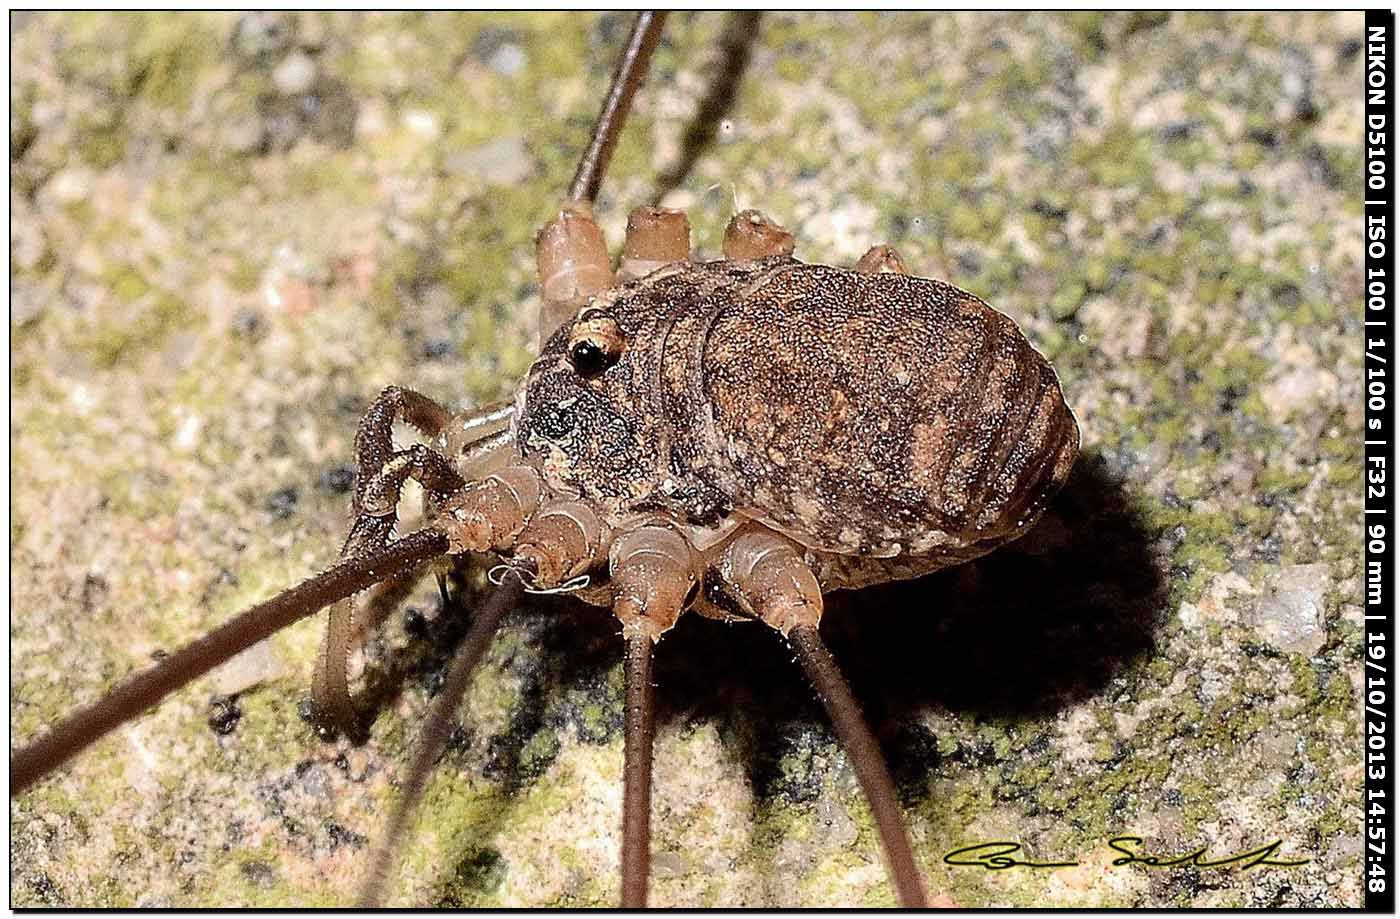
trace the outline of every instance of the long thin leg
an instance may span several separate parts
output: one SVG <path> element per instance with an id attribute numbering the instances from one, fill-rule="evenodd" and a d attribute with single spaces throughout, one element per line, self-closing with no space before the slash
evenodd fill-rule
<path id="1" fill-rule="evenodd" d="M 168 694 L 194 680 L 241 651 L 290 624 L 399 571 L 448 551 L 448 538 L 435 530 L 421 530 L 397 540 L 379 551 L 343 562 L 252 608 L 199 639 L 174 652 L 153 667 L 126 680 L 101 699 L 65 718 L 44 736 L 13 754 L 10 763 L 12 798 L 97 739 L 161 701 Z"/>
<path id="2" fill-rule="evenodd" d="M 803 668 L 821 698 L 866 795 L 882 840 L 892 880 L 904 908 L 924 908 L 928 904 L 895 791 L 882 754 L 838 666 L 825 646 L 816 626 L 802 625 L 792 629 L 787 635 Z"/>
<path id="3" fill-rule="evenodd" d="M 377 908 L 382 904 L 388 876 L 401 841 L 415 812 L 433 768 L 450 735 L 454 715 L 469 684 L 471 675 L 503 618 L 521 597 L 521 584 L 517 578 L 502 584 L 476 613 L 466 635 L 457 651 L 439 695 L 433 704 L 421 732 L 414 760 L 386 832 L 371 855 L 370 868 L 360 891 L 360 907 Z"/>
<path id="4" fill-rule="evenodd" d="M 592 296 L 615 285 L 615 277 L 604 234 L 594 218 L 592 205 L 635 93 L 647 71 L 651 54 L 660 36 L 665 13 L 645 12 L 639 13 L 595 125 L 592 138 L 580 161 L 571 186 L 554 217 L 543 225 L 536 237 L 536 265 L 542 303 L 538 320 L 538 342 L 541 349 L 553 333 L 575 313 L 580 304 Z"/>
<path id="5" fill-rule="evenodd" d="M 800 547 L 787 538 L 764 528 L 756 527 L 737 536 L 722 552 L 712 567 L 742 606 L 787 637 L 823 702 L 869 801 L 882 842 L 890 875 L 903 907 L 925 907 L 928 903 L 892 783 L 882 755 L 838 667 L 821 640 L 818 629 L 823 607 L 820 585 L 804 558 Z"/>
<path id="6" fill-rule="evenodd" d="M 626 647 L 625 670 L 626 693 L 621 904 L 622 908 L 641 908 L 646 905 L 650 854 L 650 817 L 654 715 L 652 676 L 652 652 L 655 642 L 676 623 L 696 582 L 696 558 L 689 544 L 663 520 L 638 524 L 615 539 L 609 551 L 609 570 L 614 593 L 613 612 L 622 624 Z"/>
<path id="7" fill-rule="evenodd" d="M 627 633 L 625 666 L 626 702 L 625 725 L 623 822 L 621 856 L 621 872 L 622 878 L 621 907 L 639 909 L 646 907 L 650 858 L 650 821 L 652 768 L 654 737 L 654 695 L 652 681 L 653 638 L 644 631 L 638 630 Z"/>
<path id="8" fill-rule="evenodd" d="M 651 56 L 660 37 L 666 16 L 666 12 L 642 11 L 637 17 L 596 123 L 591 141 L 580 162 L 569 190 L 569 198 L 576 201 L 594 201 L 611 155 L 637 89 L 646 76 Z"/>

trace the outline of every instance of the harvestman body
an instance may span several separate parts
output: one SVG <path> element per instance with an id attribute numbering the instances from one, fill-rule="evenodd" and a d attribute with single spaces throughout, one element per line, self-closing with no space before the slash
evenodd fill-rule
<path id="1" fill-rule="evenodd" d="M 495 551 L 508 567 L 502 588 L 477 613 L 434 707 L 398 808 L 373 860 L 363 898 L 377 902 L 388 866 L 478 657 L 520 590 L 569 590 L 585 602 L 612 607 L 628 644 L 622 903 L 644 906 L 647 882 L 652 736 L 651 647 L 688 609 L 720 619 L 758 619 L 785 635 L 817 688 L 868 795 L 897 892 L 905 906 L 927 903 L 888 774 L 871 733 L 818 634 L 823 592 L 918 576 L 984 554 L 1024 533 L 1065 481 L 1078 451 L 1079 432 L 1053 371 L 1009 319 L 951 284 L 908 276 L 893 249 L 877 245 L 851 270 L 799 262 L 791 235 L 753 210 L 731 220 L 718 262 L 692 261 L 687 218 L 679 212 L 647 207 L 633 211 L 616 273 L 590 207 L 612 143 L 659 33 L 661 16 L 641 15 L 569 197 L 537 239 L 543 349 L 509 406 L 459 417 L 413 391 L 390 387 L 370 408 L 356 436 L 355 520 L 339 566 L 261 605 L 76 714 L 12 758 L 13 795 L 91 741 L 240 649 L 296 619 L 333 602 L 313 690 L 324 721 L 346 728 L 360 719 L 346 683 L 346 660 L 356 627 L 352 593 L 436 555 Z M 401 486 L 412 477 L 424 486 L 429 525 L 394 540 Z M 416 426 L 429 442 L 396 450 L 391 429 L 397 420 Z"/>

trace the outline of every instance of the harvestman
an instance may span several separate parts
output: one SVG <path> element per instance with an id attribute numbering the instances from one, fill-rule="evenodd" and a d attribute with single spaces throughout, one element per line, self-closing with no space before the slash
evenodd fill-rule
<path id="1" fill-rule="evenodd" d="M 738 213 L 727 227 L 720 261 L 693 262 L 685 214 L 651 206 L 633 211 L 616 271 L 591 209 L 614 144 L 660 35 L 664 13 L 639 14 L 567 197 L 535 240 L 541 295 L 540 352 L 511 404 L 459 416 L 417 392 L 390 386 L 372 405 L 357 430 L 353 523 L 338 565 L 249 610 L 122 684 L 11 757 L 11 795 L 16 795 L 90 743 L 246 647 L 323 607 L 332 607 L 312 690 L 321 722 L 347 730 L 361 721 L 345 676 L 347 655 L 357 635 L 355 593 L 443 554 L 498 553 L 500 587 L 477 612 L 430 713 L 398 806 L 374 854 L 361 897 L 369 905 L 380 901 L 388 870 L 477 663 L 498 624 L 523 591 L 568 590 L 584 602 L 610 607 L 623 627 L 626 691 L 621 903 L 629 908 L 646 905 L 653 723 L 652 648 L 686 610 L 724 620 L 757 619 L 783 634 L 820 695 L 870 802 L 895 890 L 904 906 L 928 905 L 888 770 L 858 706 L 819 634 L 823 592 L 913 577 L 980 556 L 1026 532 L 1067 477 L 1078 450 L 1079 431 L 1050 366 L 1007 317 L 952 285 L 909 276 L 892 248 L 876 245 L 850 270 L 796 261 L 793 236 L 754 210 Z M 411 478 L 424 488 L 427 526 L 394 539 L 401 488 Z M 391 437 L 396 420 L 415 427 L 428 441 L 398 450 Z"/>

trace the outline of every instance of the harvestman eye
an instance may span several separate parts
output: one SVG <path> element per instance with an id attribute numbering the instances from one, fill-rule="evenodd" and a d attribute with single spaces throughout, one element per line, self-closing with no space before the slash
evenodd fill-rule
<path id="1" fill-rule="evenodd" d="M 623 334 L 616 320 L 600 310 L 591 309 L 585 311 L 572 330 L 568 346 L 569 360 L 578 374 L 586 378 L 597 376 L 617 362 L 624 351 L 625 341 Z"/>
<path id="2" fill-rule="evenodd" d="M 596 342 L 591 340 L 581 340 L 572 345 L 569 352 L 570 360 L 577 372 L 584 377 L 593 377 L 598 375 L 616 362 L 618 355 L 610 354 L 600 345 Z"/>

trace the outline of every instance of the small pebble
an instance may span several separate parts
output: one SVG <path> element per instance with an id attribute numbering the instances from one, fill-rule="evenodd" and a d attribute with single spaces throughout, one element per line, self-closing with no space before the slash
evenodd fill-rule
<path id="1" fill-rule="evenodd" d="M 321 477 L 321 483 L 324 488 L 334 493 L 341 494 L 348 493 L 354 484 L 355 470 L 353 466 L 347 465 L 339 465 L 324 472 Z"/>
<path id="2" fill-rule="evenodd" d="M 1327 642 L 1324 615 L 1324 597 L 1330 578 L 1328 566 L 1324 564 L 1283 566 L 1267 578 L 1264 591 L 1255 608 L 1254 627 L 1263 640 L 1280 650 L 1312 656 Z"/>
<path id="3" fill-rule="evenodd" d="M 1274 382 L 1262 388 L 1259 394 L 1275 421 L 1283 422 L 1299 412 L 1335 402 L 1338 394 L 1339 384 L 1336 376 L 1326 370 L 1314 367 L 1300 367 L 1285 373 Z"/>
<path id="4" fill-rule="evenodd" d="M 369 775 L 369 756 L 361 749 L 352 749 L 345 755 L 347 763 L 346 776 L 350 782 L 361 782 Z"/>
<path id="5" fill-rule="evenodd" d="M 303 791 L 314 798 L 327 799 L 331 797 L 330 778 L 326 766 L 316 763 L 303 770 L 299 768 L 297 773 Z"/>
<path id="6" fill-rule="evenodd" d="M 512 77 L 523 71 L 528 64 L 528 57 L 523 49 L 519 45 L 512 43 L 505 43 L 496 49 L 490 56 L 487 63 L 492 70 L 505 76 Z"/>
<path id="7" fill-rule="evenodd" d="M 212 712 L 208 720 L 209 725 L 219 736 L 226 736 L 232 733 L 241 719 L 242 713 L 235 697 L 229 696 L 216 696 L 211 701 Z"/>
<path id="8" fill-rule="evenodd" d="M 213 675 L 215 691 L 225 696 L 232 696 L 262 683 L 277 679 L 284 671 L 283 662 L 270 642 L 264 639 L 236 655 L 216 670 Z"/>
<path id="9" fill-rule="evenodd" d="M 653 877 L 668 878 L 680 876 L 684 872 L 685 862 L 679 853 L 667 851 L 661 851 L 653 854 L 651 860 L 651 869 Z"/>
<path id="10" fill-rule="evenodd" d="M 534 164 L 523 139 L 518 136 L 506 136 L 468 150 L 446 156 L 443 166 L 449 171 L 468 177 L 478 178 L 490 185 L 512 185 L 521 182 L 534 172 Z"/>
<path id="11" fill-rule="evenodd" d="M 279 91 L 286 95 L 298 95 L 309 91 L 315 83 L 317 75 L 317 66 L 310 56 L 298 50 L 288 54 L 276 68 L 272 75 L 274 84 Z"/>
<path id="12" fill-rule="evenodd" d="M 263 147 L 265 139 L 264 125 L 261 119 L 251 116 L 236 118 L 225 125 L 222 130 L 222 138 L 226 149 L 236 155 L 245 155 L 257 152 Z"/>
<path id="13" fill-rule="evenodd" d="M 424 110 L 416 109 L 406 112 L 403 116 L 403 123 L 412 132 L 428 139 L 436 138 L 440 132 L 440 124 L 438 118 L 432 113 Z"/>

